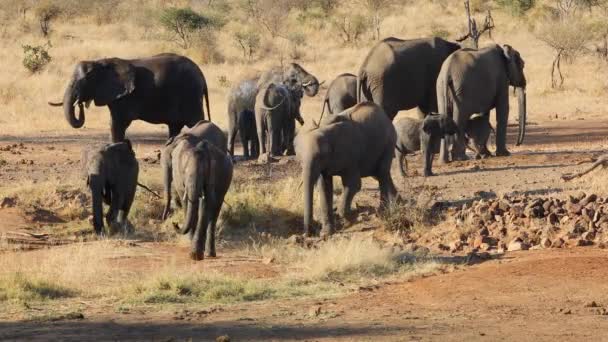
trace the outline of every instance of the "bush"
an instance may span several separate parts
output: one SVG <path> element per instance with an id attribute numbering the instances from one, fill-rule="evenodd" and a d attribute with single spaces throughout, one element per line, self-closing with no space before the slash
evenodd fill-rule
<path id="1" fill-rule="evenodd" d="M 303 33 L 299 32 L 290 32 L 287 37 L 290 45 L 290 59 L 297 60 L 302 58 L 303 54 L 302 50 L 300 48 L 306 46 L 306 37 Z"/>
<path id="2" fill-rule="evenodd" d="M 189 8 L 170 8 L 163 11 L 159 19 L 162 26 L 168 31 L 174 35 L 173 40 L 181 47 L 185 49 L 189 48 L 192 43 L 192 37 L 199 31 L 204 28 L 209 27 L 214 25 L 214 21 L 210 18 L 202 15 Z"/>
<path id="3" fill-rule="evenodd" d="M 534 7 L 536 0 L 496 0 L 497 4 L 501 7 L 515 15 L 522 15 L 526 12 Z"/>
<path id="4" fill-rule="evenodd" d="M 358 42 L 362 34 L 363 34 L 369 30 L 369 22 L 365 16 L 358 14 L 354 15 L 348 14 L 338 15 L 332 20 L 332 25 L 336 31 L 341 40 L 346 44 Z"/>
<path id="5" fill-rule="evenodd" d="M 50 48 L 50 44 L 48 43 L 45 45 L 34 46 L 28 45 L 23 45 L 24 57 L 22 63 L 24 67 L 32 73 L 36 73 L 42 70 L 47 64 L 51 62 L 52 58 L 48 52 L 48 48 Z"/>
<path id="6" fill-rule="evenodd" d="M 235 32 L 233 36 L 236 42 L 241 49 L 243 54 L 243 58 L 250 60 L 252 60 L 253 56 L 256 52 L 260 45 L 261 38 L 259 32 L 253 29 L 246 29 L 239 31 Z"/>
<path id="7" fill-rule="evenodd" d="M 57 18 L 61 13 L 61 8 L 52 2 L 44 1 L 39 3 L 35 10 L 35 14 L 40 26 L 41 31 L 44 37 L 48 36 L 50 29 L 50 25 L 51 21 Z"/>

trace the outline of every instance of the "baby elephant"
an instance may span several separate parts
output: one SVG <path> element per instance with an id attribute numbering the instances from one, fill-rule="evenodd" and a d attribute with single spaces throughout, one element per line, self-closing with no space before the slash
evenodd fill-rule
<path id="1" fill-rule="evenodd" d="M 202 140 L 190 134 L 182 134 L 169 140 L 161 155 L 161 164 L 163 168 L 164 188 L 166 204 L 162 219 L 166 219 L 169 212 L 172 194 L 176 195 L 176 203 L 185 205 L 186 214 L 183 228 L 175 227 L 183 234 L 189 233 L 191 241 L 191 258 L 195 260 L 203 260 L 205 251 L 207 249 L 207 256 L 216 257 L 215 242 L 215 227 L 224 199 L 232 180 L 233 166 L 231 159 L 227 153 L 206 140 Z"/>
<path id="2" fill-rule="evenodd" d="M 103 212 L 102 201 L 111 207 L 105 217 L 107 223 L 111 228 L 113 224 L 119 225 L 126 233 L 128 225 L 127 217 L 135 196 L 139 169 L 132 146 L 128 139 L 122 142 L 109 144 L 97 149 L 83 151 L 82 161 L 87 173 L 87 184 L 92 193 L 93 211 L 93 223 L 96 234 L 101 235 L 104 227 L 102 216 Z"/>
<path id="3" fill-rule="evenodd" d="M 465 135 L 466 135 L 465 140 L 468 148 L 475 152 L 475 158 L 479 159 L 491 157 L 491 153 L 486 146 L 490 136 L 490 133 L 495 132 L 489 121 L 489 114 L 475 114 L 468 120 Z"/>
<path id="4" fill-rule="evenodd" d="M 409 118 L 402 118 L 394 123 L 395 129 L 397 133 L 396 155 L 398 159 L 401 173 L 404 178 L 406 175 L 406 154 L 421 150 L 424 157 L 424 177 L 433 176 L 432 169 L 432 165 L 433 155 L 439 152 L 441 144 L 441 139 L 458 133 L 458 128 L 454 120 L 446 115 L 433 113 L 428 115 L 424 120 Z"/>

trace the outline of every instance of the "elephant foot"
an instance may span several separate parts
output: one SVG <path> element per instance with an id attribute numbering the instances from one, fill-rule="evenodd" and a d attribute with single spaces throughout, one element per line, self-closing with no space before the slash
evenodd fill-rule
<path id="1" fill-rule="evenodd" d="M 314 231 L 313 230 L 309 228 L 305 228 L 303 235 L 305 237 L 312 237 L 314 235 Z"/>
<path id="2" fill-rule="evenodd" d="M 190 258 L 195 261 L 199 261 L 204 260 L 204 252 L 201 252 L 194 251 L 190 252 Z"/>
<path id="3" fill-rule="evenodd" d="M 496 152 L 496 156 L 510 156 L 511 154 L 508 150 L 504 149 L 505 150 L 497 150 Z"/>
<path id="4" fill-rule="evenodd" d="M 320 233 L 320 237 L 322 238 L 326 238 L 332 235 L 333 235 L 334 231 L 333 227 L 329 226 L 323 226 L 323 227 Z"/>
<path id="5" fill-rule="evenodd" d="M 216 256 L 216 251 L 211 251 L 207 253 L 206 254 L 207 257 L 211 257 L 215 258 Z"/>
<path id="6" fill-rule="evenodd" d="M 285 151 L 285 156 L 294 156 L 296 154 L 294 149 L 287 149 L 286 153 Z"/>
<path id="7" fill-rule="evenodd" d="M 425 171 L 424 173 L 424 177 L 431 177 L 436 175 L 431 171 Z"/>
<path id="8" fill-rule="evenodd" d="M 466 161 L 470 159 L 465 153 L 463 153 L 453 154 L 452 159 L 455 161 Z"/>

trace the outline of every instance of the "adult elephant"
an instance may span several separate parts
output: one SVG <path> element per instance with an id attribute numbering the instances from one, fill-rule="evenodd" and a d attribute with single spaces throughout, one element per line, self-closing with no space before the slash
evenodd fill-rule
<path id="1" fill-rule="evenodd" d="M 257 94 L 260 88 L 270 83 L 282 83 L 286 85 L 297 94 L 302 92 L 310 97 L 314 97 L 318 92 L 320 84 L 317 78 L 308 72 L 301 65 L 292 63 L 285 67 L 273 67 L 263 72 L 258 72 L 248 75 L 236 83 L 230 90 L 228 97 L 228 112 L 227 110 L 229 124 L 228 137 L 228 149 L 231 155 L 234 156 L 234 145 L 239 125 L 238 121 L 239 113 L 246 110 L 254 112 Z"/>
<path id="2" fill-rule="evenodd" d="M 517 146 L 523 142 L 525 134 L 526 108 L 526 78 L 524 72 L 524 61 L 517 50 L 508 45 L 494 45 L 479 50 L 465 49 L 455 52 L 444 63 L 437 81 L 437 100 L 440 112 L 450 115 L 458 125 L 460 133 L 452 145 L 452 159 L 457 160 L 467 159 L 465 152 L 465 133 L 470 117 L 476 113 L 482 113 L 486 116 L 492 108 L 496 110 L 496 156 L 510 156 L 506 146 L 506 137 L 509 112 L 509 86 L 515 87 L 518 98 L 519 110 L 519 129 L 517 141 Z M 444 139 L 441 150 L 441 158 L 443 162 L 448 162 L 447 143 Z"/>
<path id="3" fill-rule="evenodd" d="M 392 120 L 400 110 L 406 110 L 418 107 L 419 111 L 425 115 L 437 111 L 436 92 L 436 81 L 443 62 L 455 51 L 459 50 L 461 45 L 437 38 L 405 40 L 390 37 L 384 39 L 375 45 L 367 55 L 358 72 L 357 88 L 358 103 L 365 100 L 372 101 L 381 106 L 389 117 Z"/>
<path id="4" fill-rule="evenodd" d="M 357 77 L 354 75 L 347 72 L 336 77 L 330 84 L 324 98 L 320 121 L 321 121 L 327 107 L 329 114 L 337 114 L 353 106 L 357 103 Z"/>
<path id="5" fill-rule="evenodd" d="M 321 194 L 322 223 L 323 229 L 320 235 L 331 235 L 334 229 L 333 214 L 333 176 L 341 176 L 343 186 L 342 199 L 337 212 L 343 217 L 348 216 L 353 198 L 360 189 L 362 177 L 373 177 L 379 182 L 381 207 L 387 205 L 398 197 L 390 172 L 397 137 L 394 127 L 381 108 L 374 103 L 364 102 L 326 120 L 320 126 L 297 135 L 295 144 L 296 154 L 301 164 L 304 189 L 304 235 L 312 235 L 311 227 L 313 214 L 313 190 L 317 179 Z"/>
<path id="6" fill-rule="evenodd" d="M 59 103 L 48 102 L 54 106 L 63 106 L 66 119 L 73 128 L 83 127 L 85 120 L 84 106 L 88 106 L 92 100 L 98 106 L 108 106 L 111 116 L 111 141 L 116 142 L 124 140 L 126 130 L 133 120 L 141 120 L 151 123 L 169 125 L 169 137 L 177 135 L 183 126 L 191 126 L 204 118 L 203 99 L 205 97 L 207 114 L 210 120 L 208 89 L 204 75 L 197 65 L 186 57 L 174 54 L 165 53 L 146 58 L 128 60 L 117 58 L 111 58 L 92 61 L 82 61 L 77 64 L 72 77 L 65 91 L 63 101 Z M 79 117 L 75 116 L 75 105 L 79 106 Z"/>

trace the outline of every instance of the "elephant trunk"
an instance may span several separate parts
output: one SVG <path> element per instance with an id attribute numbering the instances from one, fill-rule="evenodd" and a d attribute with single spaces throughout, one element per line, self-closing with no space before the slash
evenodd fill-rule
<path id="1" fill-rule="evenodd" d="M 80 117 L 76 118 L 75 111 L 75 104 L 78 100 L 76 89 L 76 83 L 73 79 L 66 89 L 64 96 L 63 102 L 64 114 L 69 124 L 74 128 L 80 128 L 84 125 L 85 119 L 85 115 L 84 108 L 82 102 L 78 102 L 79 110 L 79 116 Z"/>
<path id="2" fill-rule="evenodd" d="M 306 95 L 310 97 L 314 97 L 318 92 L 320 85 L 320 84 L 318 80 L 315 76 L 310 75 L 304 79 L 302 83 L 302 87 L 304 88 L 304 92 Z"/>
<path id="3" fill-rule="evenodd" d="M 195 231 L 198 218 L 199 203 L 201 199 L 201 188 L 198 183 L 201 181 L 201 177 L 197 177 L 194 179 L 192 179 L 187 183 L 185 191 L 186 191 L 186 215 L 185 219 L 184 226 L 180 231 L 181 234 L 185 234 L 189 232 L 193 232 Z"/>
<path id="4" fill-rule="evenodd" d="M 518 146 L 522 144 L 525 136 L 526 122 L 527 111 L 526 94 L 525 88 L 521 87 L 517 87 L 516 91 L 518 99 L 519 113 L 519 128 L 517 141 L 516 145 Z"/>
<path id="5" fill-rule="evenodd" d="M 90 175 L 88 178 L 88 184 L 91 191 L 92 197 L 93 220 L 93 224 L 96 234 L 101 235 L 103 228 L 103 214 L 102 201 L 104 186 L 104 182 L 100 175 Z"/>

